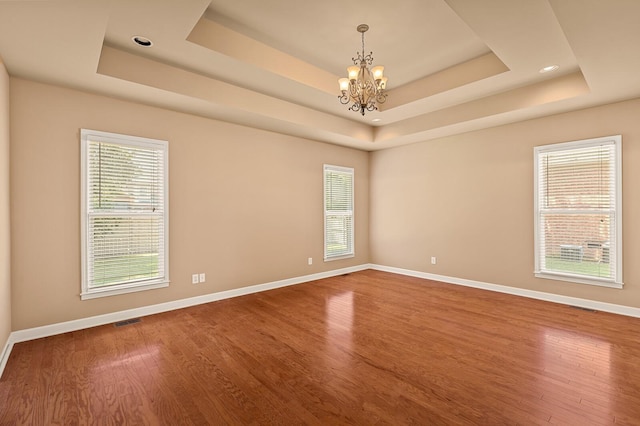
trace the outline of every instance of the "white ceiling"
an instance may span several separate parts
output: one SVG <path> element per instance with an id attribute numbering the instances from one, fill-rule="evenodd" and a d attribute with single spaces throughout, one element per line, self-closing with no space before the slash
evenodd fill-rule
<path id="1" fill-rule="evenodd" d="M 631 98 L 640 97 L 640 25 L 640 0 L 390 0 L 309 2 L 297 0 L 83 0 L 13 1 L 0 0 L 0 56 L 12 76 L 70 87 L 287 134 L 368 150 L 381 149 Z M 383 64 L 388 78 L 388 101 L 377 111 L 361 116 L 338 102 L 337 81 L 362 45 L 356 26 L 366 22 L 371 28 L 365 35 L 366 52 L 373 51 L 374 64 Z M 146 49 L 130 41 L 135 34 L 150 38 L 155 44 Z M 554 73 L 540 74 L 539 69 L 552 63 L 560 67 Z"/>

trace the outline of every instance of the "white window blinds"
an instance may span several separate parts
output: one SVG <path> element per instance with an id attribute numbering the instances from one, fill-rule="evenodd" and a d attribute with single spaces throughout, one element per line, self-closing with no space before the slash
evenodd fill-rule
<path id="1" fill-rule="evenodd" d="M 354 190 L 354 170 L 350 168 L 324 165 L 324 260 L 354 256 L 354 222 L 353 218 Z"/>
<path id="2" fill-rule="evenodd" d="M 155 286 L 168 283 L 167 232 L 167 142 L 86 130 L 82 130 L 83 172 L 83 262 L 83 295 L 141 287 Z"/>
<path id="3" fill-rule="evenodd" d="M 622 286 L 621 267 L 621 203 L 620 136 L 610 137 L 538 147 L 535 149 L 536 259 L 536 274 L 552 275 L 573 281 L 618 287 Z"/>

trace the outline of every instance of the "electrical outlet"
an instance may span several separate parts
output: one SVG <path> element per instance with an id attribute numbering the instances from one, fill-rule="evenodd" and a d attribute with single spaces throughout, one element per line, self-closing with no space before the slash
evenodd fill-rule
<path id="1" fill-rule="evenodd" d="M 313 264 L 313 260 L 310 256 L 308 259 L 308 265 L 312 265 Z"/>
<path id="2" fill-rule="evenodd" d="M 199 278 L 198 274 L 193 274 L 192 277 L 192 284 L 198 284 L 199 282 Z"/>
<path id="3" fill-rule="evenodd" d="M 431 264 L 434 265 L 437 263 L 437 260 L 435 256 L 432 256 L 431 259 Z"/>
<path id="4" fill-rule="evenodd" d="M 205 273 L 200 273 L 199 276 L 199 281 L 200 283 L 204 283 L 206 280 L 206 278 Z"/>

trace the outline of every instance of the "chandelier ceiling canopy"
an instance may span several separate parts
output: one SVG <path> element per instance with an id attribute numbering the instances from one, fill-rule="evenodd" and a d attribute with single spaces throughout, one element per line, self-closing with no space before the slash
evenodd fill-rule
<path id="1" fill-rule="evenodd" d="M 353 111 L 359 112 L 364 116 L 366 111 L 378 110 L 377 105 L 385 102 L 387 95 L 385 92 L 387 81 L 387 77 L 383 76 L 384 66 L 374 66 L 370 69 L 373 64 L 373 53 L 365 54 L 364 34 L 370 27 L 366 24 L 359 24 L 356 30 L 361 33 L 362 41 L 362 51 L 357 53 L 357 57 L 352 58 L 354 65 L 347 67 L 348 77 L 342 78 L 338 80 L 341 93 L 338 97 L 342 104 L 352 103 L 349 109 Z"/>

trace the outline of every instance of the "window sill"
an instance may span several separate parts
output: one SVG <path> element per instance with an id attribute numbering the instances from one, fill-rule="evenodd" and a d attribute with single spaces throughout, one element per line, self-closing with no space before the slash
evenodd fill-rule
<path id="1" fill-rule="evenodd" d="M 587 278 L 569 275 L 551 273 L 547 272 L 535 272 L 534 275 L 538 278 L 547 279 L 570 282 L 582 284 L 592 285 L 611 288 L 619 289 L 623 289 L 623 283 L 606 280 L 591 279 Z"/>
<path id="2" fill-rule="evenodd" d="M 324 258 L 324 262 L 328 262 L 330 261 L 346 259 L 355 257 L 355 254 L 347 254 L 349 255 L 335 256 L 327 258 Z"/>
<path id="3" fill-rule="evenodd" d="M 117 295 L 162 288 L 169 287 L 169 281 L 159 282 L 141 285 L 140 284 L 134 285 L 125 285 L 113 288 L 95 289 L 88 292 L 84 292 L 80 294 L 81 300 L 86 300 Z"/>

